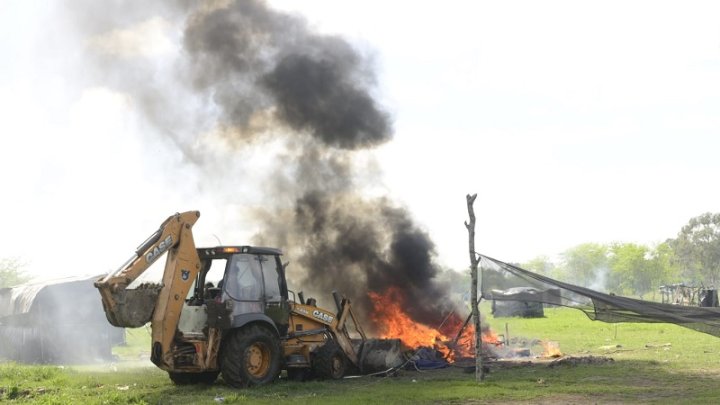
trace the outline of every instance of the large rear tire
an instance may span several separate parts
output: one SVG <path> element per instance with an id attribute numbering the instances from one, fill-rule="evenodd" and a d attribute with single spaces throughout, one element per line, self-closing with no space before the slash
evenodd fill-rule
<path id="1" fill-rule="evenodd" d="M 278 377 L 281 367 L 281 353 L 279 340 L 275 333 L 264 327 L 257 325 L 250 325 L 231 333 L 226 339 L 221 354 L 221 368 L 223 378 L 228 385 L 239 388 L 270 383 Z"/>
<path id="2" fill-rule="evenodd" d="M 328 341 L 315 352 L 312 365 L 313 372 L 318 377 L 322 379 L 340 379 L 344 377 L 346 373 L 348 364 L 347 358 L 339 346 L 333 341 Z"/>
<path id="3" fill-rule="evenodd" d="M 173 383 L 177 385 L 206 384 L 209 385 L 213 383 L 217 378 L 219 374 L 219 371 L 214 371 L 212 372 L 189 373 L 177 372 L 168 372 L 169 376 Z"/>

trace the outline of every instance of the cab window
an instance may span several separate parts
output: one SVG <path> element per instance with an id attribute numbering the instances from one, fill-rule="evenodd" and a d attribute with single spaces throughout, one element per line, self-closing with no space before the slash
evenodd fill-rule
<path id="1" fill-rule="evenodd" d="M 221 284 L 220 282 L 223 278 L 227 263 L 227 259 L 215 259 L 211 261 L 210 267 L 207 272 L 205 278 L 205 286 L 212 288 L 220 288 Z M 210 284 L 207 283 L 212 283 L 212 287 Z"/>
<path id="2" fill-rule="evenodd" d="M 225 290 L 228 295 L 235 300 L 242 301 L 260 301 L 262 294 L 262 277 L 260 265 L 256 255 L 238 254 L 232 257 L 225 282 Z"/>
<path id="3" fill-rule="evenodd" d="M 260 256 L 261 260 L 261 265 L 264 283 L 266 300 L 271 301 L 281 301 L 280 282 L 280 274 L 277 267 L 277 261 L 275 256 Z"/>

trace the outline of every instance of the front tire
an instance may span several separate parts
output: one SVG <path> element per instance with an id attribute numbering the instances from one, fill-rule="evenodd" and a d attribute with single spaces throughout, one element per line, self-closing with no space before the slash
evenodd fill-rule
<path id="1" fill-rule="evenodd" d="M 278 337 L 267 328 L 257 325 L 252 325 L 232 332 L 226 339 L 222 352 L 221 367 L 223 378 L 228 385 L 238 388 L 267 384 L 276 379 L 280 372 L 281 365 L 280 346 Z"/>
<path id="2" fill-rule="evenodd" d="M 322 379 L 340 379 L 345 376 L 347 369 L 347 359 L 344 353 L 338 345 L 333 341 L 329 341 L 315 351 L 312 368 L 315 375 Z"/>

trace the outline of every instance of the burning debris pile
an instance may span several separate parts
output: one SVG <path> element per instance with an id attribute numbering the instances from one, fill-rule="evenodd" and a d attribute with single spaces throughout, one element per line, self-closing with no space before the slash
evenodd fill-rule
<path id="1" fill-rule="evenodd" d="M 389 288 L 385 294 L 369 293 L 375 309 L 370 315 L 374 324 L 379 326 L 378 334 L 380 338 L 400 339 L 415 366 L 434 368 L 454 362 L 465 363 L 472 363 L 471 359 L 475 359 L 475 332 L 473 326 L 468 323 L 469 318 L 461 318 L 456 310 L 449 312 L 440 325 L 436 328 L 414 321 L 408 314 L 405 308 L 409 307 L 400 290 Z M 516 338 L 511 340 L 499 336 L 487 326 L 487 322 L 481 322 L 483 329 L 481 334 L 482 344 L 481 356 L 487 360 L 536 357 L 555 358 L 563 356 L 556 342 L 549 342 Z"/>
<path id="2" fill-rule="evenodd" d="M 463 321 L 454 311 L 449 313 L 443 322 L 436 328 L 415 321 L 407 311 L 408 306 L 405 298 L 400 290 L 390 287 L 385 294 L 369 293 L 374 305 L 374 310 L 371 314 L 371 320 L 378 328 L 377 332 L 381 338 L 399 338 L 407 348 L 430 348 L 438 351 L 444 359 L 452 360 L 457 356 L 471 356 L 474 352 L 474 331 L 470 328 L 463 328 Z M 484 333 L 484 342 L 494 342 L 494 337 L 488 328 Z M 461 333 L 453 342 L 456 333 Z"/>

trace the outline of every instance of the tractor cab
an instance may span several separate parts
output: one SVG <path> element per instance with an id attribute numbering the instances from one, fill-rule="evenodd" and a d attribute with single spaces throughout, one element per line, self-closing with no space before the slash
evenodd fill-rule
<path id="1" fill-rule="evenodd" d="M 226 327 L 233 328 L 240 327 L 250 322 L 263 320 L 274 324 L 281 336 L 287 332 L 290 311 L 288 299 L 288 291 L 283 267 L 280 257 L 282 253 L 279 249 L 247 246 L 233 246 L 229 247 L 198 248 L 197 252 L 201 262 L 201 268 L 187 301 L 188 307 L 222 304 L 229 314 Z"/>

